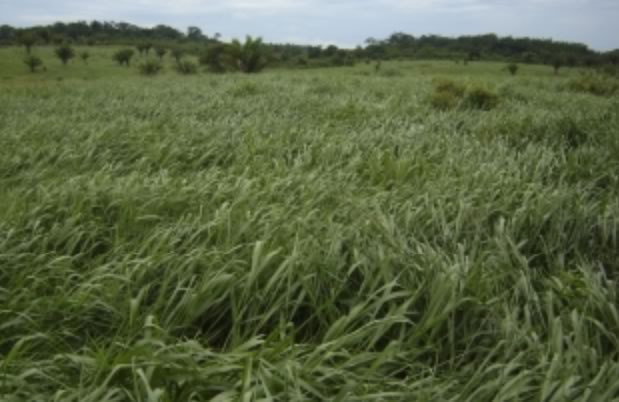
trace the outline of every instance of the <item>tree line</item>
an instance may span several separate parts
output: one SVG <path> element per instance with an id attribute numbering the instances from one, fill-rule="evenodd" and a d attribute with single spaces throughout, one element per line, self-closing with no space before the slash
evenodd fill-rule
<path id="1" fill-rule="evenodd" d="M 437 35 L 425 35 L 417 37 L 399 31 L 384 39 L 368 38 L 363 45 L 352 49 L 343 49 L 336 46 L 308 46 L 293 44 L 262 43 L 261 48 L 270 65 L 309 67 L 351 65 L 359 61 L 403 59 L 451 59 L 459 61 L 489 60 L 544 64 L 556 66 L 597 66 L 606 64 L 617 65 L 619 61 L 619 49 L 607 52 L 596 52 L 584 44 L 556 41 L 548 39 L 501 37 L 491 34 L 471 36 L 449 37 Z M 219 33 L 208 36 L 198 27 L 191 26 L 184 32 L 164 24 L 147 28 L 124 22 L 96 21 L 82 21 L 67 23 L 58 22 L 50 25 L 25 28 L 17 28 L 7 25 L 0 26 L 0 46 L 23 45 L 29 51 L 33 45 L 58 45 L 70 43 L 80 45 L 122 45 L 134 47 L 146 46 L 164 48 L 182 48 L 183 52 L 210 59 L 214 70 L 218 68 L 216 59 L 226 53 L 234 52 L 235 43 L 224 44 Z M 210 50 L 205 56 L 205 48 Z"/>

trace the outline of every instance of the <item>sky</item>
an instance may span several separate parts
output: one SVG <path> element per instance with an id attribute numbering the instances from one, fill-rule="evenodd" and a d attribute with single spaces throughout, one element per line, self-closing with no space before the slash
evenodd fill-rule
<path id="1" fill-rule="evenodd" d="M 596 50 L 609 50 L 619 48 L 619 0 L 105 0 L 99 1 L 77 0 L 0 0 L 0 25 L 28 26 L 62 21 L 91 20 L 123 21 L 144 26 L 166 24 L 185 31 L 187 26 L 198 26 L 208 35 L 221 34 L 223 38 L 238 38 L 249 34 L 262 37 L 269 42 L 309 44 L 334 44 L 345 48 L 363 44 L 368 37 L 382 39 L 394 32 L 403 32 L 418 36 L 425 34 L 436 34 L 448 36 L 493 33 L 503 36 L 526 36 L 584 43 Z"/>

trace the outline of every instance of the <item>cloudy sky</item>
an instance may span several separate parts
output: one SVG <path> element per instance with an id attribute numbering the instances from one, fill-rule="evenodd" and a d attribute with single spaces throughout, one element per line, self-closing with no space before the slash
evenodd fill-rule
<path id="1" fill-rule="evenodd" d="M 396 31 L 403 31 L 414 35 L 437 34 L 452 36 L 464 34 L 495 33 L 500 35 L 529 36 L 583 42 L 598 50 L 619 49 L 619 0 L 105 0 L 99 1 L 77 0 L 0 0 L 0 24 L 23 26 L 61 21 L 87 20 L 91 19 L 122 21 L 148 26 L 163 23 L 183 30 L 190 25 L 200 26 L 206 34 L 221 33 L 224 38 L 239 37 L 249 34 L 262 36 L 266 41 L 314 44 L 333 43 L 342 46 L 352 46 L 363 43 L 367 37 L 383 38 Z"/>

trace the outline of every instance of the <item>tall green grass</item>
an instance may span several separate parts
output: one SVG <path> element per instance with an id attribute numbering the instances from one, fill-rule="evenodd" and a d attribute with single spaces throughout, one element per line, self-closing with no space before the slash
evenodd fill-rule
<path id="1" fill-rule="evenodd" d="M 0 83 L 0 375 L 0 400 L 12 401 L 619 401 L 618 227 L 619 99 L 565 91 L 561 80 L 541 76 L 487 76 L 502 98 L 496 109 L 436 111 L 427 100 L 433 89 L 432 79 L 402 63 L 400 75 L 360 77 L 356 70 L 265 73 L 259 76 L 166 76 L 151 81 L 140 77 L 79 82 L 61 81 L 35 86 Z M 460 77 L 464 82 L 484 80 L 483 73 Z"/>

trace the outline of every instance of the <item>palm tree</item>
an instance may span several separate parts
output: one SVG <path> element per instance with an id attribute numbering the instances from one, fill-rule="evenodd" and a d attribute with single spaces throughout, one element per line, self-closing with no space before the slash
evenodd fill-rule
<path id="1" fill-rule="evenodd" d="M 237 40 L 233 40 L 228 49 L 228 55 L 234 67 L 245 73 L 255 73 L 260 72 L 268 63 L 266 51 L 261 38 L 254 39 L 250 36 L 247 36 L 244 44 Z"/>

